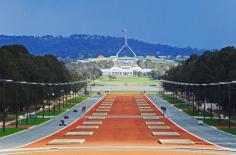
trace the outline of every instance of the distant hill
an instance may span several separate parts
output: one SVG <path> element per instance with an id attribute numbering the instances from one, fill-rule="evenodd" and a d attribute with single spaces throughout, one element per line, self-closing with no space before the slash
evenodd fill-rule
<path id="1" fill-rule="evenodd" d="M 123 43 L 123 38 L 117 37 L 104 36 L 92 35 L 79 35 L 75 34 L 68 37 L 58 36 L 52 36 L 50 35 L 38 37 L 32 36 L 12 36 L 0 35 L 0 46 L 14 44 L 22 44 L 28 48 L 31 53 L 37 55 L 52 54 L 58 57 L 63 58 L 83 58 L 96 57 L 100 54 L 107 56 L 115 55 L 118 50 L 119 50 Z M 179 48 L 166 45 L 157 44 L 153 44 L 133 39 L 129 39 L 128 42 L 131 48 L 135 51 L 138 56 L 154 55 L 157 56 L 162 55 L 166 56 L 169 55 L 173 56 L 180 55 L 191 55 L 192 53 L 201 54 L 203 50 L 201 50 L 194 48 L 186 47 L 188 48 Z"/>

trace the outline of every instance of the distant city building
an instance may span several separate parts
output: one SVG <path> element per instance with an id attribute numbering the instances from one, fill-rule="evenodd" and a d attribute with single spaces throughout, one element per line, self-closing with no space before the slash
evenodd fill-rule
<path id="1" fill-rule="evenodd" d="M 101 54 L 96 58 L 100 60 L 104 60 L 106 58 Z"/>
<path id="2" fill-rule="evenodd" d="M 156 56 L 146 56 L 146 59 L 152 60 L 156 60 Z"/>
<path id="3" fill-rule="evenodd" d="M 124 37 L 125 42 L 123 46 L 121 48 L 116 54 L 116 56 L 111 56 L 113 63 L 114 61 L 114 65 L 112 68 L 108 69 L 102 69 L 102 71 L 103 75 L 107 76 L 111 75 L 118 76 L 134 76 L 135 72 L 138 72 L 144 74 L 148 73 L 152 71 L 151 69 L 142 69 L 140 66 L 139 68 L 137 63 L 139 59 L 136 54 L 129 46 L 127 40 L 127 35 L 126 30 L 122 31 L 125 33 L 125 39 Z M 119 54 L 126 48 L 130 51 L 133 56 L 134 57 L 119 57 Z"/>

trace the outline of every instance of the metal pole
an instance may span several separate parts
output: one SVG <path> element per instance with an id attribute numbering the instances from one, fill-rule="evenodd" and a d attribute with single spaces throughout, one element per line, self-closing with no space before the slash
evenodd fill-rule
<path id="1" fill-rule="evenodd" d="M 64 107 L 65 100 L 64 102 L 65 99 L 64 94 L 64 90 L 62 90 L 62 95 L 63 103 L 62 101 L 63 105 L 63 109 Z"/>
<path id="2" fill-rule="evenodd" d="M 228 119 L 228 127 L 231 128 L 231 87 L 229 82 L 228 87 L 228 110 L 229 108 L 228 116 L 229 114 Z"/>
<path id="3" fill-rule="evenodd" d="M 5 128 L 6 118 L 6 83 L 7 82 L 3 81 L 3 124 L 2 128 L 3 132 L 5 132 Z"/>
<path id="4" fill-rule="evenodd" d="M 71 93 L 72 87 L 70 83 L 70 90 L 69 94 L 70 98 L 70 105 L 72 100 Z"/>
<path id="5" fill-rule="evenodd" d="M 45 97 L 44 92 L 45 94 L 44 88 L 45 90 L 44 85 L 43 83 L 42 86 L 42 92 L 43 106 L 43 120 L 45 116 Z"/>
<path id="6" fill-rule="evenodd" d="M 61 89 L 59 89 L 59 111 L 61 111 Z M 59 86 L 59 88 L 60 88 L 60 87 Z"/>
<path id="7" fill-rule="evenodd" d="M 206 97 L 204 100 L 204 119 L 205 121 L 205 117 L 206 107 Z"/>
<path id="8" fill-rule="evenodd" d="M 28 85 L 26 82 L 26 114 L 27 112 L 26 117 L 26 123 L 28 126 L 29 122 L 29 101 L 28 97 L 29 99 L 28 92 Z"/>
<path id="9" fill-rule="evenodd" d="M 212 111 L 212 100 L 211 102 L 211 117 L 210 117 L 212 121 L 213 114 Z"/>
<path id="10" fill-rule="evenodd" d="M 18 119 L 19 105 L 19 101 L 18 88 L 18 84 L 16 84 L 16 116 L 15 120 L 16 118 L 15 125 L 17 129 L 18 127 Z"/>

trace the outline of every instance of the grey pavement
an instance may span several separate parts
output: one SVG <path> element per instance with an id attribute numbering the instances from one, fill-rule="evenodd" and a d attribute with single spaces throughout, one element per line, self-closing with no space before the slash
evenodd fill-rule
<path id="1" fill-rule="evenodd" d="M 58 116 L 53 118 L 45 123 L 26 130 L 13 135 L 11 135 L 7 137 L 0 138 L 0 150 L 3 149 L 8 149 L 18 147 L 32 142 L 42 138 L 51 134 L 63 128 L 65 127 L 63 126 L 59 126 L 60 121 L 65 115 L 69 116 L 69 119 L 65 121 L 68 125 L 80 117 L 84 112 L 81 111 L 83 105 L 86 105 L 87 109 L 87 110 L 94 105 L 97 101 L 103 97 L 104 96 L 100 96 L 96 95 L 96 96 L 91 97 L 80 104 L 77 105 L 71 109 L 62 114 Z M 74 109 L 78 110 L 78 112 L 73 112 Z"/>
<path id="2" fill-rule="evenodd" d="M 140 91 L 160 91 L 161 89 L 160 87 L 148 86 L 133 86 L 126 85 L 122 86 L 91 86 L 89 89 L 89 90 L 97 92 L 98 91 L 137 91 L 135 92 Z"/>
<path id="3" fill-rule="evenodd" d="M 166 101 L 162 99 L 156 95 L 152 94 L 148 94 L 150 95 L 147 95 L 153 102 L 154 103 L 160 108 L 161 106 L 165 106 L 167 110 L 166 111 L 166 116 L 176 123 L 177 124 L 186 130 L 210 142 L 218 145 L 223 147 L 232 148 L 236 149 L 236 136 L 229 134 L 209 126 L 204 124 L 205 125 L 199 125 L 197 120 L 181 111 L 174 106 L 170 104 Z"/>

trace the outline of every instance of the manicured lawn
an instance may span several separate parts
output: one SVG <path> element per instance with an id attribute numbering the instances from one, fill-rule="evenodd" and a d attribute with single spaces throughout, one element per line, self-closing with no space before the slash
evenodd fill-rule
<path id="1" fill-rule="evenodd" d="M 19 125 L 36 125 L 40 124 L 49 120 L 49 118 L 40 118 L 32 119 L 34 118 L 29 118 L 29 122 L 30 123 L 26 124 L 26 120 L 24 119 L 20 121 L 19 120 Z"/>
<path id="2" fill-rule="evenodd" d="M 177 101 L 175 97 L 171 97 L 167 95 L 159 94 L 158 95 L 158 96 L 167 101 L 171 104 L 172 104 L 178 108 L 179 109 L 181 109 L 186 113 L 191 116 L 204 116 L 203 110 L 202 112 L 201 110 L 198 114 L 197 110 L 188 109 L 186 105 L 183 103 L 185 102 L 178 99 L 177 98 Z M 205 112 L 205 116 L 208 117 L 210 117 L 211 116 L 209 112 Z"/>
<path id="3" fill-rule="evenodd" d="M 24 130 L 24 128 L 6 128 L 5 132 L 3 132 L 1 128 L 0 133 L 0 137 L 6 136 L 20 131 Z"/>
<path id="4" fill-rule="evenodd" d="M 204 116 L 204 112 L 200 111 L 199 114 L 196 109 L 195 111 L 189 110 L 184 110 L 184 112 L 191 116 Z M 211 115 L 209 112 L 205 112 L 205 116 L 208 117 L 212 116 Z"/>
<path id="5" fill-rule="evenodd" d="M 69 100 L 65 105 L 63 109 L 62 104 L 61 105 L 61 110 L 57 110 L 59 109 L 58 105 L 55 106 L 55 112 L 52 107 L 50 114 L 52 116 L 56 116 L 62 113 L 68 109 L 72 108 L 74 106 L 78 103 L 79 103 L 88 98 L 88 96 L 78 96 L 76 99 L 76 103 L 75 103 L 73 98 L 71 101 L 71 105 Z M 22 125 L 28 125 L 32 126 L 34 125 L 38 125 L 45 122 L 49 120 L 49 118 L 44 118 L 38 117 L 36 118 L 29 118 L 29 120 L 28 124 L 26 124 L 26 119 L 21 120 L 18 122 L 20 127 Z M 25 129 L 19 128 L 7 128 L 5 132 L 0 131 L 0 137 L 1 137 L 14 133 L 18 132 Z M 45 116 L 49 116 L 49 110 L 45 110 L 44 114 Z M 42 111 L 37 114 L 38 116 L 42 116 Z M 12 123 L 12 125 L 15 125 L 15 123 Z"/>
<path id="6" fill-rule="evenodd" d="M 231 134 L 236 135 L 236 128 L 218 128 L 223 131 Z"/>
<path id="7" fill-rule="evenodd" d="M 199 114 L 197 111 L 198 110 L 193 110 L 195 111 L 186 108 L 184 104 L 183 103 L 182 105 L 183 101 L 177 99 L 176 101 L 176 99 L 169 96 L 168 95 L 158 94 L 158 96 L 169 102 L 171 104 L 172 104 L 178 108 L 184 110 L 182 111 L 191 116 L 204 116 L 204 112 L 202 111 L 201 110 Z M 221 119 L 220 124 L 218 119 L 211 119 L 205 118 L 207 119 L 199 119 L 201 120 L 206 124 L 212 126 L 228 126 L 228 121 L 226 120 L 222 120 Z M 221 130 L 225 132 L 230 133 L 236 135 L 236 129 L 230 128 L 231 129 L 227 128 L 218 128 Z M 205 112 L 205 116 L 208 117 L 210 117 L 211 116 L 209 112 Z M 235 123 L 231 123 L 232 125 L 236 125 Z"/>
<path id="8" fill-rule="evenodd" d="M 123 84 L 127 83 L 127 85 L 133 85 L 131 84 L 138 85 L 148 85 L 153 84 L 159 86 L 160 84 L 160 83 L 151 79 L 147 77 L 117 77 L 114 79 L 109 79 L 109 77 L 108 76 L 104 76 L 99 79 L 95 80 L 93 83 L 97 84 L 106 85 L 125 85 Z"/>
<path id="9" fill-rule="evenodd" d="M 74 104 L 79 103 L 88 98 L 88 96 L 78 96 L 77 95 L 76 102 L 75 101 L 75 99 L 67 100 L 66 103 L 74 103 Z M 66 104 L 65 103 L 65 105 L 66 105 Z"/>
<path id="10" fill-rule="evenodd" d="M 56 116 L 66 111 L 64 109 L 62 110 L 63 109 L 60 110 L 56 109 L 55 111 L 52 109 L 51 108 L 50 115 L 52 116 Z M 49 111 L 47 110 L 45 110 L 44 114 L 45 116 L 49 116 Z M 42 110 L 38 115 L 42 116 L 43 115 Z M 62 107 L 61 106 L 61 108 L 62 108 Z"/>
<path id="11" fill-rule="evenodd" d="M 211 119 L 213 120 L 209 119 L 200 119 L 206 124 L 212 126 L 220 126 L 221 125 L 228 126 L 228 120 L 221 120 L 219 124 L 219 122 L 218 119 Z M 232 125 L 236 125 L 234 124 L 231 122 Z"/>

